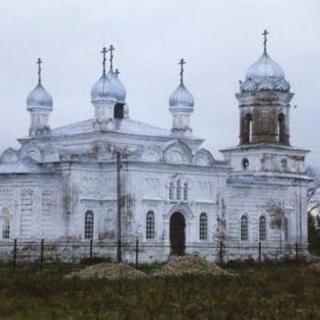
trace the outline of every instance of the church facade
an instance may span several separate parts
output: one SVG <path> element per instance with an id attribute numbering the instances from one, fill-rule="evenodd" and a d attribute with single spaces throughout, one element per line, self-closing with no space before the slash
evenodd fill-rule
<path id="1" fill-rule="evenodd" d="M 309 180 L 304 173 L 305 150 L 290 146 L 290 104 L 293 94 L 280 66 L 272 60 L 267 52 L 265 41 L 263 55 L 249 68 L 236 96 L 239 103 L 240 119 L 240 138 L 239 145 L 221 150 L 224 160 L 216 160 L 208 150 L 202 147 L 204 140 L 193 135 L 190 119 L 194 109 L 194 98 L 184 84 L 184 60 L 180 61 L 180 83 L 169 99 L 169 110 L 172 116 L 172 126 L 170 130 L 160 128 L 131 119 L 126 101 L 126 90 L 113 66 L 113 47 L 103 50 L 103 74 L 91 90 L 91 101 L 94 108 L 94 118 L 56 128 L 50 128 L 49 117 L 53 109 L 53 99 L 43 86 L 41 79 L 41 60 L 38 61 L 38 83 L 27 99 L 27 109 L 31 116 L 29 134 L 18 140 L 21 146 L 18 150 L 11 148 L 4 151 L 0 158 L 0 237 L 3 242 L 13 240 L 62 240 L 79 241 L 92 239 L 103 242 L 114 242 L 120 239 L 124 242 L 138 241 L 143 244 L 163 244 L 168 250 L 163 249 L 162 255 L 187 253 L 188 246 L 211 246 L 222 242 L 227 246 L 237 245 L 237 250 L 230 249 L 230 257 L 239 258 L 248 245 L 259 242 L 266 246 L 284 246 L 297 243 L 307 245 L 307 188 Z M 110 52 L 110 68 L 106 70 L 106 52 Z"/>

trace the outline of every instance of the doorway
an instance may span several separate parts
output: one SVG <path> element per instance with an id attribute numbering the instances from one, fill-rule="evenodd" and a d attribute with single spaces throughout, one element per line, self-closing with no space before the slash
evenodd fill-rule
<path id="1" fill-rule="evenodd" d="M 176 255 L 184 255 L 185 253 L 185 219 L 183 215 L 179 212 L 174 212 L 176 213 L 173 213 L 170 219 L 170 236 L 171 254 Z"/>

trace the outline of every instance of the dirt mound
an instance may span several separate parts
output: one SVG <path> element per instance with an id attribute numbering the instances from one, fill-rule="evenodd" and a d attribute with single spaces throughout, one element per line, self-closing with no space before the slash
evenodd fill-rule
<path id="1" fill-rule="evenodd" d="M 201 274 L 224 275 L 231 275 L 231 273 L 227 272 L 217 265 L 209 262 L 202 258 L 195 256 L 179 256 L 181 257 L 176 257 L 163 266 L 161 270 L 157 275 L 164 276 L 168 275 L 177 276 L 189 274 Z"/>
<path id="2" fill-rule="evenodd" d="M 138 270 L 128 265 L 124 264 L 104 263 L 99 263 L 101 264 L 92 265 L 84 268 L 78 271 L 73 272 L 65 277 L 69 278 L 78 277 L 84 279 L 96 278 L 103 279 L 115 280 L 122 279 L 135 279 L 142 278 L 148 276 L 143 272 Z"/>
<path id="3" fill-rule="evenodd" d="M 315 262 L 310 264 L 305 268 L 309 271 L 313 271 L 319 273 L 320 273 L 320 262 Z"/>

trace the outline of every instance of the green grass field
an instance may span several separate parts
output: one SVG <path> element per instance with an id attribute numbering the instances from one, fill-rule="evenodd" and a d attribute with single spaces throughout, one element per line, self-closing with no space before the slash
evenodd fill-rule
<path id="1" fill-rule="evenodd" d="M 61 319 L 87 319 L 167 319 L 308 319 L 320 319 L 320 274 L 307 269 L 305 265 L 283 264 L 267 264 L 263 265 L 249 264 L 236 264 L 226 266 L 238 273 L 237 277 L 191 276 L 179 278 L 155 278 L 117 282 L 98 280 L 81 280 L 77 279 L 67 280 L 62 277 L 77 267 L 70 266 L 46 266 L 42 272 L 37 266 L 18 267 L 14 270 L 11 266 L 0 266 L 0 319 L 28 320 Z M 153 267 L 148 271 L 157 269 Z"/>

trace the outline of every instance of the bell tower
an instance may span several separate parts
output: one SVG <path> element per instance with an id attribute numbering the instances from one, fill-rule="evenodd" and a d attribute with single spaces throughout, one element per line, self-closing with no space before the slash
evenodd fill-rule
<path id="1" fill-rule="evenodd" d="M 244 82 L 240 81 L 240 92 L 235 95 L 239 103 L 240 115 L 240 145 L 260 144 L 262 143 L 283 145 L 290 146 L 290 132 L 289 128 L 290 120 L 290 102 L 294 94 L 290 92 L 290 84 L 286 81 L 284 73 L 280 66 L 271 59 L 267 52 L 267 37 L 268 33 L 265 29 L 263 33 L 264 39 L 264 48 L 262 56 L 246 71 L 246 77 Z"/>

